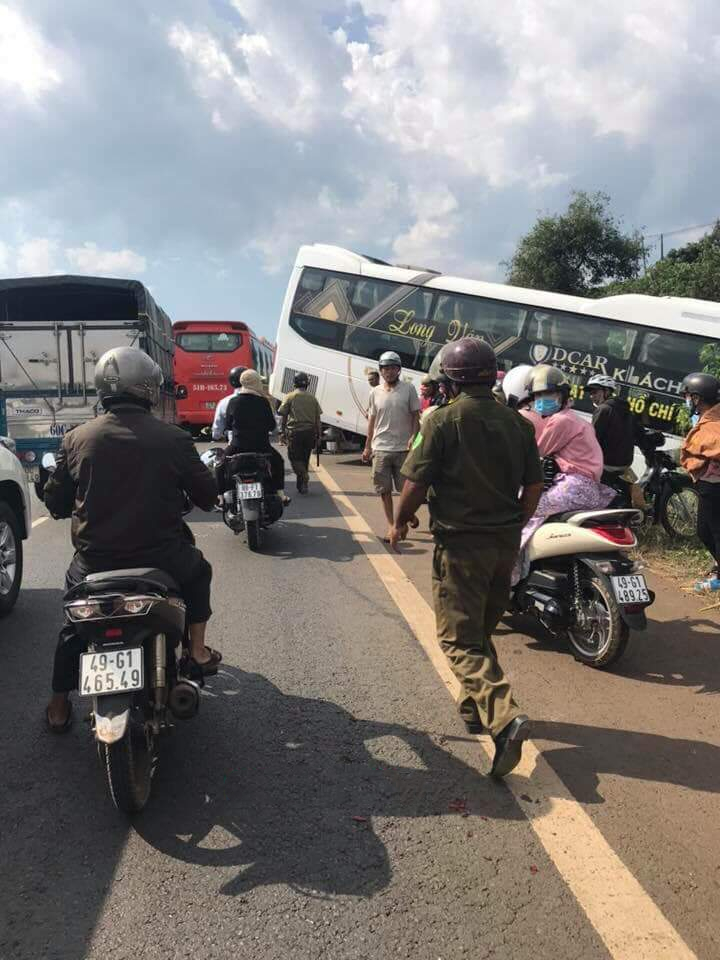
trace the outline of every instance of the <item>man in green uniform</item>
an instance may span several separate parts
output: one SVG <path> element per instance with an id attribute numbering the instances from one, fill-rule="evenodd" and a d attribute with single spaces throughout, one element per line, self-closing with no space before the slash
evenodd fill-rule
<path id="1" fill-rule="evenodd" d="M 442 349 L 441 368 L 450 381 L 451 402 L 426 419 L 401 472 L 406 477 L 390 541 L 396 550 L 407 522 L 427 496 L 435 545 L 433 561 L 433 594 L 439 640 L 463 689 L 458 710 L 473 734 L 487 730 L 496 742 L 492 776 L 503 777 L 520 761 L 523 740 L 529 735 L 529 721 L 518 708 L 492 642 L 492 634 L 508 603 L 512 568 L 518 552 L 522 527 L 534 512 L 542 491 L 542 474 L 532 425 L 513 411 L 497 403 L 491 395 L 497 372 L 497 358 L 489 345 L 478 339 L 464 338 Z"/>
<path id="2" fill-rule="evenodd" d="M 295 374 L 294 381 L 295 390 L 286 396 L 278 411 L 282 419 L 282 433 L 288 438 L 288 454 L 296 479 L 297 490 L 302 494 L 307 494 L 309 483 L 309 463 L 310 457 L 319 440 L 321 427 L 320 419 L 322 412 L 320 405 L 314 396 L 308 392 L 309 378 L 305 372 Z"/>

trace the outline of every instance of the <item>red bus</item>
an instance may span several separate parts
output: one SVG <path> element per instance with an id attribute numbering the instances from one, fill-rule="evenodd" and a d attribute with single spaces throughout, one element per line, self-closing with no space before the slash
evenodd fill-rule
<path id="1" fill-rule="evenodd" d="M 239 322 L 194 321 L 173 323 L 173 335 L 175 343 L 174 364 L 174 376 L 176 388 L 177 423 L 198 436 L 203 429 L 211 427 L 217 402 L 232 391 L 227 379 L 231 368 L 241 366 L 256 369 L 258 373 L 269 378 L 274 360 L 274 347 L 263 338 L 258 338 L 246 324 Z"/>

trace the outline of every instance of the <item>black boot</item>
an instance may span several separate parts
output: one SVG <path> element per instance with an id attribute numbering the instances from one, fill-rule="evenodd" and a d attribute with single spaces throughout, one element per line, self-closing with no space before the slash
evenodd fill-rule
<path id="1" fill-rule="evenodd" d="M 494 738 L 495 748 L 495 754 L 491 772 L 492 777 L 501 778 L 510 773 L 520 761 L 522 752 L 522 742 L 530 737 L 530 723 L 528 717 L 523 714 L 514 719 Z"/>

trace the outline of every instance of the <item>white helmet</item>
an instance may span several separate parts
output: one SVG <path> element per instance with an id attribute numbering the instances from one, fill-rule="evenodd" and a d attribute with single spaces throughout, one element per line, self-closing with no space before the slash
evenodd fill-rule
<path id="1" fill-rule="evenodd" d="M 502 381 L 502 390 L 509 405 L 517 405 L 527 400 L 529 396 L 529 393 L 527 384 L 529 375 L 533 368 L 529 365 L 524 364 L 513 367 L 505 376 Z"/>
<path id="2" fill-rule="evenodd" d="M 618 386 L 616 382 L 612 377 L 602 374 L 595 374 L 587 381 L 586 388 L 597 387 L 607 389 L 614 392 L 618 392 Z"/>
<path id="3" fill-rule="evenodd" d="M 402 362 L 400 357 L 395 351 L 386 351 L 379 357 L 378 366 L 381 368 L 385 366 L 395 366 L 402 367 Z"/>

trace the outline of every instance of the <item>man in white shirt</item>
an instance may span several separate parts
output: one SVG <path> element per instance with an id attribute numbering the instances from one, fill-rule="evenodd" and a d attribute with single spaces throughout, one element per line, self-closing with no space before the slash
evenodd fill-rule
<path id="1" fill-rule="evenodd" d="M 400 380 L 401 360 L 397 353 L 390 351 L 380 357 L 379 365 L 382 382 L 370 391 L 368 413 L 368 434 L 362 460 L 373 462 L 372 478 L 376 491 L 381 498 L 388 525 L 387 543 L 394 523 L 392 495 L 393 487 L 400 493 L 404 480 L 400 471 L 410 446 L 418 431 L 420 402 L 414 385 Z M 414 516 L 409 524 L 414 528 L 419 524 Z"/>
<path id="2" fill-rule="evenodd" d="M 230 385 L 234 388 L 233 392 L 229 394 L 219 401 L 216 407 L 212 428 L 212 437 L 213 441 L 220 441 L 225 438 L 226 428 L 227 409 L 232 398 L 240 392 L 240 378 L 246 367 L 238 366 L 231 369 L 228 377 Z M 232 436 L 228 433 L 228 441 L 232 443 Z"/>

